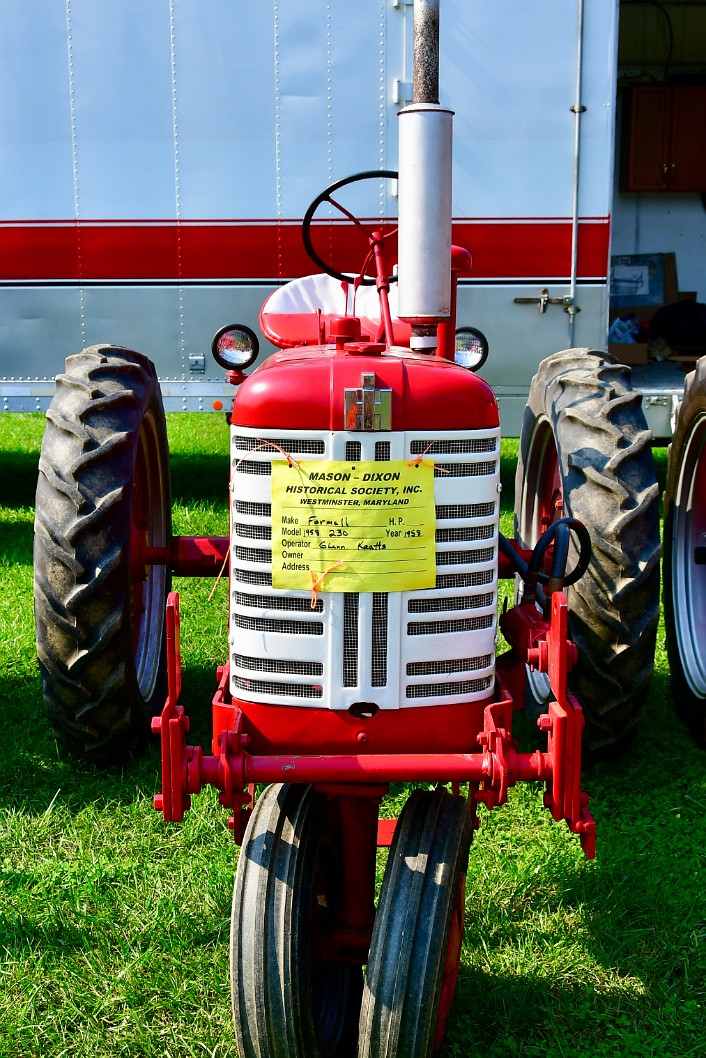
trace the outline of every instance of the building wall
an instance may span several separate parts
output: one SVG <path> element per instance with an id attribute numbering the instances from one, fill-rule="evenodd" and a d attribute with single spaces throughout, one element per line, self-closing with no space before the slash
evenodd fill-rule
<path id="1" fill-rule="evenodd" d="M 706 84 L 706 3 L 702 0 L 662 0 L 658 3 L 622 0 L 620 8 L 618 59 L 618 88 L 636 84 Z M 616 255 L 673 251 L 676 255 L 680 291 L 696 291 L 699 301 L 706 301 L 706 196 L 695 193 L 629 193 L 619 191 L 617 179 L 613 206 L 611 252 Z M 621 151 L 620 103 L 622 94 L 619 89 L 617 117 L 616 148 Z M 621 172 L 618 155 L 615 174 Z"/>
<path id="2" fill-rule="evenodd" d="M 673 251 L 676 255 L 680 291 L 696 291 L 698 301 L 706 302 L 706 207 L 700 194 L 673 193 L 657 194 L 616 192 L 614 199 L 611 246 L 612 254 L 664 253 Z"/>

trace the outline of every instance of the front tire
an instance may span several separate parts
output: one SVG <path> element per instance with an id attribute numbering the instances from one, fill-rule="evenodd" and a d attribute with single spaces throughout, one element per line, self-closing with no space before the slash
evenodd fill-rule
<path id="1" fill-rule="evenodd" d="M 336 803 L 307 785 L 281 784 L 269 786 L 256 802 L 241 846 L 234 889 L 231 926 L 231 978 L 233 1015 L 240 1058 L 338 1058 L 352 1053 L 361 993 L 361 969 L 338 958 L 332 933 L 343 902 L 343 880 L 340 841 L 341 826 L 336 814 Z"/>
<path id="2" fill-rule="evenodd" d="M 140 354 L 115 346 L 93 346 L 67 359 L 65 373 L 57 377 L 41 451 L 36 499 L 34 558 L 34 589 L 37 648 L 45 702 L 55 737 L 69 751 L 108 765 L 145 746 L 151 717 L 162 708 L 166 696 L 164 612 L 170 579 L 165 565 L 137 568 L 135 561 L 141 542 L 165 547 L 172 533 L 166 426 L 160 390 L 153 364 Z"/>
<path id="3" fill-rule="evenodd" d="M 465 882 L 472 830 L 468 802 L 441 789 L 431 792 L 418 789 L 412 792 L 399 818 L 388 857 L 372 938 L 361 1010 L 359 1036 L 359 1058 L 428 1058 L 441 1047 L 456 983 L 460 959 L 465 898 Z"/>
<path id="4" fill-rule="evenodd" d="M 685 380 L 684 398 L 679 408 L 675 430 L 669 453 L 667 484 L 664 496 L 664 569 L 663 592 L 666 638 L 673 697 L 677 710 L 700 741 L 706 740 L 706 358 L 702 358 Z"/>
<path id="5" fill-rule="evenodd" d="M 641 409 L 641 394 L 632 391 L 629 368 L 600 353 L 573 348 L 544 359 L 532 381 L 522 429 L 516 481 L 515 535 L 522 548 L 532 548 L 547 525 L 565 515 L 582 521 L 590 533 L 594 552 L 587 573 L 566 591 L 569 607 L 569 633 L 578 648 L 578 663 L 568 680 L 586 715 L 584 742 L 595 753 L 626 744 L 644 715 L 648 684 L 652 676 L 659 611 L 659 554 L 658 488 L 651 450 L 651 436 Z"/>

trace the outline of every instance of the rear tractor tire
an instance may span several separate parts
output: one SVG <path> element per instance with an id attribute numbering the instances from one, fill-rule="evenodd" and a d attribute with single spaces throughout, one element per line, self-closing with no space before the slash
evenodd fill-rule
<path id="1" fill-rule="evenodd" d="M 45 701 L 54 735 L 65 749 L 103 764 L 117 763 L 127 754 L 145 747 L 150 719 L 164 706 L 166 687 L 164 612 L 170 577 L 165 565 L 135 567 L 140 543 L 165 547 L 171 536 L 170 496 L 166 429 L 160 389 L 153 364 L 140 354 L 115 346 L 93 346 L 67 359 L 65 373 L 57 377 L 39 460 L 34 547 L 36 641 Z"/>
<path id="2" fill-rule="evenodd" d="M 644 714 L 648 685 L 652 675 L 659 610 L 659 555 L 658 489 L 649 432 L 641 407 L 641 394 L 632 391 L 629 368 L 598 352 L 572 348 L 542 360 L 532 382 L 522 429 L 516 482 L 515 535 L 522 547 L 531 548 L 549 524 L 566 515 L 585 523 L 594 549 L 587 573 L 566 591 L 569 607 L 569 635 L 578 648 L 578 664 L 569 677 L 570 688 L 582 705 L 586 719 L 584 744 L 594 755 L 626 746 Z"/>
<path id="3" fill-rule="evenodd" d="M 669 452 L 667 485 L 664 496 L 664 566 L 663 595 L 666 637 L 673 698 L 678 712 L 701 742 L 706 741 L 706 356 L 686 378 L 684 396 L 678 412 L 676 426 Z"/>

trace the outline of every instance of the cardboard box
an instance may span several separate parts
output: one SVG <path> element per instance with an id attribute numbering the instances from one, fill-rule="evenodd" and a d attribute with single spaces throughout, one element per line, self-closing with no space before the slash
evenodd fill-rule
<path id="1" fill-rule="evenodd" d="M 628 364 L 639 364 L 648 362 L 648 344 L 646 340 L 626 343 L 609 342 L 609 353 L 622 362 Z M 653 315 L 660 306 L 629 305 L 622 308 L 611 308 L 609 313 L 610 323 L 617 317 L 623 317 L 634 316 L 641 325 L 641 331 L 648 327 Z"/>
<path id="2" fill-rule="evenodd" d="M 642 364 L 648 362 L 648 343 L 644 342 L 633 342 L 631 343 L 609 343 L 608 349 L 609 353 L 625 364 Z"/>

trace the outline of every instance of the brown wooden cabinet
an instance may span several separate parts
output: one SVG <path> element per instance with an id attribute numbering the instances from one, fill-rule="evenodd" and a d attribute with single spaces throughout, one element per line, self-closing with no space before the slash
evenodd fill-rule
<path id="1" fill-rule="evenodd" d="M 625 101 L 623 142 L 622 191 L 706 191 L 706 87 L 675 86 L 636 86 L 627 91 Z"/>

